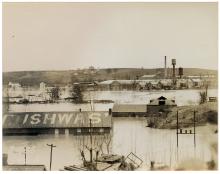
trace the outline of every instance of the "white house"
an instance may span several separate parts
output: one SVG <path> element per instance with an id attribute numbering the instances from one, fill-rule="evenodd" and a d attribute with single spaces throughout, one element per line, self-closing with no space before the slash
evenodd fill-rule
<path id="1" fill-rule="evenodd" d="M 40 84 L 40 91 L 42 92 L 46 91 L 46 83 L 42 82 Z"/>

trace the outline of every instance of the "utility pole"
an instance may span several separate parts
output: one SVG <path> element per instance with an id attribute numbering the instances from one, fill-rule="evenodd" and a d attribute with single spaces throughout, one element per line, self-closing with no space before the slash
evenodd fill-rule
<path id="1" fill-rule="evenodd" d="M 179 155 L 178 157 L 179 152 L 178 147 L 178 131 L 179 127 L 178 116 L 178 109 L 177 111 L 177 125 L 176 129 L 177 139 L 177 162 L 179 159 Z"/>
<path id="2" fill-rule="evenodd" d="M 92 121 L 93 120 L 89 119 L 90 123 L 90 161 L 92 164 L 92 149 L 93 151 L 92 146 Z"/>
<path id="3" fill-rule="evenodd" d="M 52 152 L 54 147 L 57 147 L 52 144 L 47 144 L 47 147 L 48 145 L 51 149 L 50 156 L 50 170 L 51 172 L 52 159 Z"/>
<path id="4" fill-rule="evenodd" d="M 187 135 L 192 135 L 193 133 L 194 139 L 194 151 L 195 153 L 196 143 L 196 124 L 195 126 L 196 122 L 196 117 L 195 119 L 196 115 L 196 112 L 198 112 L 194 110 L 193 113 L 193 122 L 188 123 L 184 122 L 181 122 L 179 123 L 178 116 L 178 110 L 177 113 L 177 123 L 176 127 L 177 141 L 177 157 L 178 155 L 178 144 L 179 146 L 178 142 L 178 138 L 179 134 L 181 135 L 185 134 L 185 135 L 189 134 Z M 186 127 L 184 132 L 182 128 L 179 128 L 179 124 L 182 124 L 191 125 L 189 124 L 193 125 L 193 132 L 191 129 L 189 130 L 188 131 Z"/>
<path id="5" fill-rule="evenodd" d="M 177 123 L 176 128 L 177 140 L 177 149 L 178 147 L 178 131 L 179 127 L 178 116 L 178 109 L 177 111 Z"/>
<path id="6" fill-rule="evenodd" d="M 24 152 L 25 162 L 25 166 L 26 164 L 26 147 L 24 147 Z"/>
<path id="7" fill-rule="evenodd" d="M 194 125 L 193 123 L 194 127 L 194 147 L 196 147 L 196 131 L 195 126 L 196 118 L 195 120 L 196 115 L 196 111 L 194 109 L 194 120 L 193 118 L 194 122 Z"/>

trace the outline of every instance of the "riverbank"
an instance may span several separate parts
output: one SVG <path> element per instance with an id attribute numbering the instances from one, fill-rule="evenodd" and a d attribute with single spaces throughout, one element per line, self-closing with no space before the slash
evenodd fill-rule
<path id="1" fill-rule="evenodd" d="M 156 117 L 151 117 L 147 118 L 148 123 L 150 127 L 154 128 L 163 129 L 176 129 L 177 113 L 177 109 L 178 111 L 179 128 L 190 127 L 194 126 L 190 123 L 193 123 L 194 111 L 196 111 L 196 126 L 199 126 L 204 125 L 208 123 L 215 124 L 217 125 L 218 107 L 218 103 L 216 102 L 210 102 L 202 104 L 198 105 L 180 106 L 171 110 L 172 111 L 168 113 L 166 118 Z M 188 123 L 190 124 L 180 124 L 182 123 Z"/>

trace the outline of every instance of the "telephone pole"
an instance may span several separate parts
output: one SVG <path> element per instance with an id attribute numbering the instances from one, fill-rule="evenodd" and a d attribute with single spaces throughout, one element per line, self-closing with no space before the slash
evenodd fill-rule
<path id="1" fill-rule="evenodd" d="M 176 129 L 177 139 L 177 149 L 178 147 L 178 131 L 179 127 L 178 116 L 178 109 L 177 111 L 177 123 L 176 127 L 177 125 Z"/>
<path id="2" fill-rule="evenodd" d="M 196 146 L 196 132 L 195 125 L 196 121 L 195 116 L 196 118 L 196 112 L 198 112 L 194 110 L 194 120 L 193 118 L 194 122 L 194 132 L 193 130 L 194 134 L 194 149 Z"/>
<path id="3" fill-rule="evenodd" d="M 93 156 L 92 152 L 93 148 L 92 150 L 92 121 L 93 120 L 89 119 L 90 125 L 90 161 L 92 164 L 92 157 L 93 159 L 92 154 Z"/>
<path id="4" fill-rule="evenodd" d="M 176 126 L 177 142 L 177 158 L 178 156 L 178 151 L 179 141 L 178 143 L 179 137 L 177 136 L 182 135 L 193 135 L 194 137 L 194 154 L 195 156 L 196 142 L 196 112 L 198 112 L 194 110 L 193 113 L 193 122 L 179 122 L 178 113 L 178 109 L 177 112 L 177 119 L 176 124 L 177 122 Z M 189 128 L 184 128 L 185 130 L 184 132 L 180 125 L 183 124 L 184 126 L 184 124 L 188 126 L 189 125 L 193 125 L 193 130 L 192 130 Z"/>
<path id="5" fill-rule="evenodd" d="M 24 147 L 24 152 L 25 162 L 25 166 L 26 164 L 26 147 Z"/>
<path id="6" fill-rule="evenodd" d="M 47 147 L 48 145 L 51 149 L 50 156 L 50 172 L 51 170 L 52 160 L 52 156 L 53 148 L 55 147 L 57 147 L 52 144 L 47 144 Z"/>

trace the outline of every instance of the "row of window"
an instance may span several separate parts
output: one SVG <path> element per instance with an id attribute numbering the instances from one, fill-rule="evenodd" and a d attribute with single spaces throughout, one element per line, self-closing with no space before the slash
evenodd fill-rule
<path id="1" fill-rule="evenodd" d="M 88 132 L 98 132 L 103 133 L 104 132 L 104 128 L 95 129 L 91 128 L 92 129 L 88 129 Z M 82 131 L 82 129 L 81 128 L 77 128 L 76 132 L 79 133 L 83 132 Z"/>
<path id="2" fill-rule="evenodd" d="M 76 133 L 90 132 L 90 131 L 94 133 L 104 133 L 105 132 L 104 128 L 90 128 L 92 129 L 88 128 L 87 129 L 83 128 L 77 128 L 76 131 Z M 59 134 L 60 130 L 59 129 L 55 129 L 55 134 Z M 65 129 L 65 134 L 68 134 L 69 133 L 69 129 Z"/>

